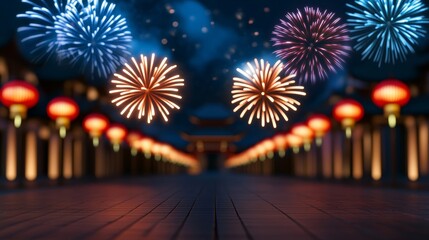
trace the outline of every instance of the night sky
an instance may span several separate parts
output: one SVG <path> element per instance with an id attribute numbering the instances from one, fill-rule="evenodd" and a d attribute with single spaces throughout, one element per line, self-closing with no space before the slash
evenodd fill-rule
<path id="1" fill-rule="evenodd" d="M 161 141 L 166 141 L 182 149 L 187 145 L 180 137 L 180 132 L 192 131 L 189 121 L 189 115 L 235 116 L 236 122 L 229 130 L 233 133 L 245 132 L 245 139 L 237 145 L 243 148 L 273 134 L 277 131 L 285 131 L 293 123 L 304 119 L 311 111 L 320 110 L 329 114 L 330 109 L 319 104 L 325 102 L 333 94 L 342 94 L 347 81 L 354 78 L 365 89 L 370 83 L 394 76 L 404 81 L 413 81 L 419 77 L 416 69 L 429 62 L 429 38 L 423 39 L 417 48 L 417 53 L 408 57 L 408 62 L 395 65 L 383 65 L 381 69 L 371 62 L 362 62 L 359 55 L 355 51 L 348 60 L 344 70 L 333 75 L 327 80 L 314 84 L 309 83 L 305 84 L 307 96 L 300 99 L 303 105 L 298 112 L 290 114 L 291 120 L 287 123 L 282 122 L 277 130 L 273 130 L 270 125 L 262 129 L 257 122 L 247 127 L 247 119 L 240 120 L 238 114 L 232 113 L 231 98 L 232 77 L 236 75 L 235 69 L 256 58 L 263 58 L 273 63 L 277 60 L 272 53 L 274 49 L 270 40 L 274 26 L 288 12 L 307 6 L 320 7 L 334 12 L 345 21 L 347 9 L 343 0 L 312 0 L 291 1 L 269 0 L 235 0 L 231 1 L 217 0 L 111 0 L 109 2 L 116 3 L 118 11 L 125 17 L 133 36 L 133 55 L 156 53 L 159 56 L 167 56 L 172 63 L 177 64 L 186 82 L 180 111 L 173 111 L 169 123 L 165 123 L 158 117 L 154 123 L 148 126 L 143 122 L 126 120 L 118 115 L 115 108 L 108 106 L 98 106 L 103 113 L 107 114 L 115 121 L 120 121 L 132 127 L 137 128 Z M 6 1 L 0 2 L 0 48 L 15 40 L 23 57 L 31 62 L 28 55 L 29 47 L 20 43 L 15 29 L 23 23 L 15 18 L 16 14 L 28 8 L 18 0 Z M 52 81 L 63 81 L 68 79 L 82 77 L 73 69 L 55 62 L 40 64 L 30 64 L 31 68 L 38 74 L 41 84 L 40 88 Z M 87 75 L 83 77 L 87 83 L 101 89 L 109 89 L 109 79 L 98 79 Z M 92 108 L 83 108 L 82 115 L 86 115 Z M 42 107 L 37 111 L 43 111 Z"/>

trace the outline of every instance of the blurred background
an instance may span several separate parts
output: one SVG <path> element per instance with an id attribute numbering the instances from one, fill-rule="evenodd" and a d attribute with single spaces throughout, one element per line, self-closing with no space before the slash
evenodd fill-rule
<path id="1" fill-rule="evenodd" d="M 39 96 L 37 103 L 18 119 L 13 114 L 14 110 L 6 104 L 0 105 L 0 179 L 4 184 L 73 179 L 104 178 L 129 175 L 188 173 L 195 174 L 207 171 L 229 171 L 268 175 L 287 175 L 320 179 L 355 180 L 366 182 L 406 183 L 416 181 L 424 183 L 429 181 L 429 103 L 429 37 L 420 39 L 414 54 L 409 54 L 405 62 L 378 65 L 370 61 L 362 61 L 359 53 L 355 51 L 348 57 L 344 68 L 323 81 L 303 84 L 308 95 L 300 98 L 301 106 L 298 111 L 288 113 L 289 121 L 279 123 L 275 130 L 269 125 L 263 128 L 257 121 L 250 125 L 234 111 L 231 102 L 232 78 L 237 75 L 235 69 L 256 58 L 263 58 L 273 63 L 277 60 L 271 40 L 273 28 L 286 13 L 308 5 L 332 11 L 345 22 L 347 9 L 345 3 L 325 0 L 312 1 L 240 0 L 226 2 L 211 0 L 109 0 L 116 5 L 116 11 L 126 18 L 132 37 L 131 55 L 150 54 L 168 58 L 170 63 L 177 64 L 179 73 L 186 81 L 181 93 L 180 110 L 172 111 L 168 123 L 158 117 L 149 125 L 143 120 L 125 119 L 111 103 L 112 98 L 109 94 L 111 76 L 101 77 L 56 60 L 36 62 L 31 52 L 35 46 L 24 41 L 16 29 L 29 23 L 24 19 L 15 16 L 30 9 L 30 5 L 16 1 L 0 1 L 0 79 L 2 86 L 13 80 L 23 80 L 35 87 Z M 399 100 L 392 113 L 385 109 L 383 100 L 372 97 L 373 91 L 384 86 L 376 85 L 387 79 L 399 79 L 404 85 L 393 85 L 405 89 L 410 99 L 405 105 Z M 91 124 L 85 125 L 85 118 L 95 112 L 107 118 L 92 117 L 105 122 L 106 128 L 96 131 Z M 55 117 L 66 109 L 71 110 L 63 126 Z M 48 102 L 58 100 L 60 110 L 47 110 Z M 315 114 L 323 114 L 313 127 L 309 122 Z M 56 97 L 66 96 L 75 102 L 68 105 Z M 343 99 L 354 99 L 359 106 L 348 106 Z M 339 103 L 344 103 L 346 110 L 333 111 Z M 355 124 L 344 124 L 343 119 L 348 119 Z M 400 106 L 400 115 L 395 109 Z"/>

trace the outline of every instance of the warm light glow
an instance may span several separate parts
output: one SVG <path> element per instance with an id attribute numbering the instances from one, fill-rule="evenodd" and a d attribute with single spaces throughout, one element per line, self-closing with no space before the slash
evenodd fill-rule
<path id="1" fill-rule="evenodd" d="M 11 105 L 18 104 L 26 106 L 28 108 L 30 108 L 37 104 L 39 96 L 37 89 L 32 85 L 24 81 L 14 80 L 15 81 L 10 81 L 4 84 L 0 91 L 0 95 L 2 102 L 5 106 L 10 107 Z"/>
<path id="2" fill-rule="evenodd" d="M 303 139 L 300 137 L 293 134 L 289 134 L 291 133 L 285 135 L 285 136 L 288 146 L 295 148 L 299 148 L 303 143 Z"/>
<path id="3" fill-rule="evenodd" d="M 364 113 L 363 108 L 361 104 L 354 100 L 343 100 L 336 104 L 334 108 L 333 114 L 336 119 L 341 122 L 346 119 L 350 119 L 356 121 L 360 120 L 363 116 Z"/>
<path id="4" fill-rule="evenodd" d="M 363 118 L 364 114 L 364 110 L 361 104 L 358 102 L 354 100 L 350 99 L 344 99 L 346 100 L 342 100 L 335 105 L 333 110 L 333 114 L 334 118 L 342 124 L 343 128 L 345 128 L 347 137 L 350 138 L 352 133 L 352 128 L 355 124 L 355 122 L 356 122 Z"/>
<path id="5" fill-rule="evenodd" d="M 337 146 L 341 146 L 344 144 L 343 139 L 343 137 L 337 132 L 334 136 L 334 142 L 333 161 L 333 174 L 335 179 L 341 179 L 344 175 L 344 171 L 343 173 L 344 168 L 343 159 L 343 148 L 341 147 L 335 147 Z"/>
<path id="6" fill-rule="evenodd" d="M 39 98 L 39 94 L 36 88 L 32 85 L 24 81 L 15 80 L 5 83 L 0 90 L 0 99 L 3 105 L 9 108 L 10 112 L 10 116 L 14 121 L 15 127 L 20 127 L 22 119 L 26 117 L 27 109 L 32 107 L 37 104 Z"/>
<path id="7" fill-rule="evenodd" d="M 91 114 L 87 115 L 83 121 L 83 126 L 84 128 L 89 134 L 93 139 L 97 139 L 94 143 L 96 143 L 93 145 L 97 146 L 98 145 L 98 138 L 102 135 L 109 125 L 109 120 L 103 115 L 96 113 Z"/>
<path id="8" fill-rule="evenodd" d="M 300 123 L 295 125 L 291 128 L 291 132 L 292 134 L 302 138 L 304 145 L 304 147 L 305 151 L 309 151 L 311 147 L 311 142 L 314 136 L 314 131 L 305 124 Z"/>
<path id="9" fill-rule="evenodd" d="M 34 181 L 37 177 L 37 136 L 35 132 L 31 131 L 27 134 L 26 138 L 26 142 L 25 161 L 25 178 L 29 181 Z"/>
<path id="10" fill-rule="evenodd" d="M 331 124 L 330 120 L 327 116 L 320 114 L 315 114 L 311 116 L 310 116 L 307 121 L 307 126 L 313 130 L 316 136 L 316 137 L 320 138 L 326 134 L 330 129 L 331 128 Z"/>
<path id="11" fill-rule="evenodd" d="M 56 135 L 51 135 L 49 143 L 48 160 L 48 177 L 52 180 L 58 179 L 60 170 L 59 167 L 60 156 L 59 155 L 60 141 Z"/>
<path id="12" fill-rule="evenodd" d="M 418 151 L 416 126 L 416 122 L 414 118 L 415 117 L 408 117 L 405 122 L 406 127 L 407 131 L 407 175 L 409 180 L 412 181 L 417 181 L 419 177 L 418 155 Z"/>
<path id="13" fill-rule="evenodd" d="M 379 83 L 374 89 L 372 93 L 372 99 L 375 104 L 380 107 L 383 107 L 388 104 L 397 104 L 401 106 L 407 104 L 411 96 L 409 87 L 405 84 L 398 80 L 392 79 L 388 79 L 390 80 L 385 80 Z"/>
<path id="14" fill-rule="evenodd" d="M 275 145 L 275 150 L 277 150 L 280 157 L 284 157 L 285 155 L 285 150 L 287 147 L 287 141 L 284 135 L 280 134 L 277 134 L 273 139 L 273 141 Z"/>
<path id="15" fill-rule="evenodd" d="M 142 137 L 142 135 L 138 132 L 133 131 L 127 134 L 126 140 L 128 144 L 131 148 L 131 152 L 132 156 L 136 156 L 138 152 L 140 142 L 139 141 Z"/>
<path id="16" fill-rule="evenodd" d="M 65 97 L 57 97 L 52 100 L 48 103 L 47 110 L 48 116 L 52 119 L 56 121 L 57 128 L 59 128 L 61 137 L 64 138 L 66 133 L 66 129 L 69 128 L 70 122 L 78 116 L 79 112 L 79 108 L 75 101 L 69 98 Z"/>
<path id="17" fill-rule="evenodd" d="M 127 134 L 127 131 L 125 127 L 119 124 L 113 124 L 107 129 L 106 134 L 107 137 L 113 145 L 115 152 L 119 151 L 119 147 L 121 143 L 125 138 Z"/>
<path id="18" fill-rule="evenodd" d="M 310 140 L 313 138 L 314 134 L 313 130 L 306 125 L 304 124 L 297 124 L 292 127 L 291 132 L 292 134 L 300 137 L 304 140 Z"/>
<path id="19" fill-rule="evenodd" d="M 147 157 L 149 158 L 151 153 L 152 147 L 154 143 L 154 141 L 152 139 L 148 138 L 143 138 L 139 140 L 139 144 L 140 148 L 146 156 Z"/>
<path id="20" fill-rule="evenodd" d="M 353 144 L 352 148 L 353 154 L 352 161 L 353 159 L 353 169 L 352 167 L 353 172 L 352 174 L 354 179 L 359 180 L 362 178 L 363 174 L 363 148 L 362 144 L 363 134 L 363 128 L 358 126 L 355 130 L 355 134 L 353 138 Z"/>
<path id="21" fill-rule="evenodd" d="M 55 120 L 58 118 L 66 118 L 70 120 L 74 119 L 78 116 L 79 112 L 79 108 L 76 103 L 72 99 L 64 97 L 58 97 L 54 99 L 48 104 L 47 110 L 48 114 L 51 118 Z"/>
<path id="22" fill-rule="evenodd" d="M 411 97 L 410 90 L 407 85 L 398 80 L 392 79 L 388 79 L 390 80 L 385 80 L 379 83 L 374 89 L 372 93 L 372 99 L 375 104 L 380 107 L 384 109 L 384 113 L 388 118 L 388 122 L 390 127 L 396 127 L 396 119 L 400 113 L 400 107 L 408 103 Z"/>
<path id="23" fill-rule="evenodd" d="M 381 134 L 379 129 L 375 129 L 373 133 L 372 155 L 371 174 L 373 180 L 380 180 L 382 176 L 382 165 L 381 146 Z"/>
<path id="24" fill-rule="evenodd" d="M 267 62 L 262 59 L 260 60 L 254 59 L 254 65 L 247 63 L 247 70 L 236 69 L 244 78 L 238 77 L 233 78 L 234 83 L 232 92 L 232 104 L 238 104 L 232 111 L 236 112 L 241 110 L 240 118 L 243 118 L 246 113 L 250 113 L 248 124 L 251 124 L 255 117 L 260 120 L 262 128 L 270 122 L 275 129 L 277 127 L 277 123 L 282 117 L 285 121 L 289 121 L 285 111 L 292 110 L 296 111 L 301 102 L 291 97 L 297 95 L 305 96 L 304 87 L 292 85 L 296 82 L 293 79 L 296 75 L 280 75 L 284 69 L 284 65 L 279 60 L 272 66 Z"/>
<path id="25" fill-rule="evenodd" d="M 422 118 L 419 122 L 419 132 L 418 130 L 419 138 L 419 157 L 420 167 L 419 167 L 421 175 L 425 176 L 429 175 L 429 150 L 427 146 L 429 146 L 429 127 L 427 122 L 426 119 Z"/>
<path id="26" fill-rule="evenodd" d="M 6 159 L 5 168 L 6 166 L 6 179 L 10 181 L 12 181 L 16 179 L 17 175 L 17 159 L 16 132 L 15 128 L 11 125 L 9 125 L 7 130 Z"/>
<path id="27" fill-rule="evenodd" d="M 109 92 L 115 97 L 112 101 L 115 105 L 122 108 L 121 115 L 127 113 L 126 117 L 129 118 L 136 112 L 139 119 L 146 116 L 147 123 L 151 123 L 156 114 L 160 114 L 166 122 L 168 121 L 169 109 L 181 109 L 174 101 L 182 98 L 178 93 L 180 88 L 184 86 L 184 80 L 178 75 L 173 73 L 177 65 L 169 66 L 165 57 L 159 64 L 153 53 L 149 60 L 147 56 L 141 55 L 138 63 L 135 58 L 131 59 L 132 65 L 126 64 L 122 71 L 122 74 L 114 74 L 113 80 L 111 81 L 115 88 Z"/>

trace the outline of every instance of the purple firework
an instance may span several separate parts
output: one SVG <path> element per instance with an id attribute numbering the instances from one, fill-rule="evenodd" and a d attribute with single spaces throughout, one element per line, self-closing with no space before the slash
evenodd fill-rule
<path id="1" fill-rule="evenodd" d="M 335 14 L 326 10 L 322 12 L 319 8 L 305 7 L 303 12 L 299 11 L 285 14 L 286 19 L 281 19 L 279 24 L 275 26 L 272 39 L 274 46 L 278 48 L 274 53 L 285 61 L 285 68 L 286 74 L 296 74 L 298 82 L 305 82 L 310 81 L 314 83 L 317 80 L 322 80 L 328 78 L 328 73 L 337 71 L 336 69 L 341 68 L 345 61 L 345 57 L 348 56 L 352 49 L 349 45 L 349 37 L 347 33 L 346 25 L 340 23 L 340 18 L 336 18 Z"/>

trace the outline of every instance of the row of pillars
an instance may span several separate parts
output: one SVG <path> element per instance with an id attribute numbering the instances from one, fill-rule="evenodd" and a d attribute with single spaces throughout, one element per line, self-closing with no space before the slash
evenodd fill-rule
<path id="1" fill-rule="evenodd" d="M 359 124 L 353 131 L 352 139 L 347 139 L 343 131 L 335 130 L 325 135 L 321 147 L 313 144 L 309 152 L 301 148 L 298 154 L 289 149 L 286 153 L 276 153 L 261 157 L 252 163 L 234 169 L 240 172 L 266 175 L 283 174 L 309 178 L 340 179 L 347 179 L 394 182 L 416 181 L 427 182 L 429 178 L 429 125 L 426 118 L 416 118 L 411 116 L 406 118 L 395 128 L 390 128 L 384 125 L 366 124 Z"/>
<path id="2" fill-rule="evenodd" d="M 39 180 L 49 180 L 55 182 L 61 182 L 65 180 L 95 178 L 105 178 L 129 175 L 174 174 L 187 172 L 185 167 L 165 161 L 159 157 L 140 153 L 134 156 L 126 145 L 122 145 L 118 152 L 113 151 L 111 144 L 106 140 L 101 141 L 99 147 L 94 147 L 91 141 L 81 128 L 75 128 L 63 139 L 59 137 L 56 129 L 42 126 L 36 121 L 27 123 L 17 129 L 10 121 L 0 120 L 0 184 L 37 182 Z"/>

